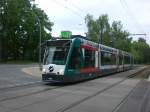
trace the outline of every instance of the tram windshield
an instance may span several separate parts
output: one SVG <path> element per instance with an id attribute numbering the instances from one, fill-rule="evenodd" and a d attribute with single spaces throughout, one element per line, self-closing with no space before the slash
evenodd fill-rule
<path id="1" fill-rule="evenodd" d="M 54 47 L 54 45 L 52 46 L 48 46 L 45 52 L 44 63 L 45 65 L 50 64 L 65 65 L 66 63 L 66 61 L 68 53 L 70 47 L 67 45 L 63 45 L 63 43 L 61 47 L 59 43 L 59 46 L 57 46 L 57 42 Z"/>

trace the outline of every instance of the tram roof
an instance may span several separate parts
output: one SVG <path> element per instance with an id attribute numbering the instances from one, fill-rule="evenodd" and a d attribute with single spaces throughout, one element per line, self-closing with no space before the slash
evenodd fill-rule
<path id="1" fill-rule="evenodd" d="M 79 38 L 83 39 L 88 40 L 90 41 L 91 40 L 86 37 L 81 35 L 73 35 L 69 38 L 65 39 L 58 37 L 53 37 L 49 40 L 47 41 L 58 40 L 71 40 L 75 38 Z"/>
<path id="2" fill-rule="evenodd" d="M 54 37 L 46 42 L 55 41 L 59 41 L 60 39 L 61 43 L 63 40 L 63 42 L 68 41 L 73 39 L 78 38 L 82 39 L 84 42 L 84 40 L 88 41 L 92 43 L 98 44 L 98 43 L 92 41 L 88 38 L 84 36 L 80 35 L 72 35 L 71 37 L 67 39 L 63 39 L 59 37 Z M 126 55 L 131 55 L 131 53 L 118 49 L 111 47 L 101 44 L 99 44 L 99 46 L 101 49 L 109 51 L 114 51 L 115 52 L 119 51 Z"/>

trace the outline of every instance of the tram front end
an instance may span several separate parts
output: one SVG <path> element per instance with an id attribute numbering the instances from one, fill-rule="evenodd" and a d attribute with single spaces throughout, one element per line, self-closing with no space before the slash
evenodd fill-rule
<path id="1" fill-rule="evenodd" d="M 67 81 L 67 77 L 66 79 L 65 74 L 66 63 L 70 47 L 71 40 L 64 40 L 58 39 L 60 40 L 53 40 L 47 41 L 47 44 L 45 50 L 43 62 L 42 73 L 42 80 L 45 82 L 63 82 Z"/>

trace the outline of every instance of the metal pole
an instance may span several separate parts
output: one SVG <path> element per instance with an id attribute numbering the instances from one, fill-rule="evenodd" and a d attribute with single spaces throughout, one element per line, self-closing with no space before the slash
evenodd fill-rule
<path id="1" fill-rule="evenodd" d="M 41 23 L 39 18 L 38 17 L 39 25 L 39 62 L 40 70 L 42 70 L 41 59 Z"/>
<path id="2" fill-rule="evenodd" d="M 101 30 L 101 44 L 103 44 L 103 39 L 102 41 L 103 36 L 102 38 L 103 35 Z"/>
<path id="3" fill-rule="evenodd" d="M 38 21 L 39 25 L 39 66 L 40 70 L 42 70 L 41 57 L 41 22 L 37 14 L 36 15 L 36 11 L 35 13 L 33 9 L 33 12 L 35 15 Z M 35 0 L 34 3 L 35 5 Z"/>
<path id="4" fill-rule="evenodd" d="M 102 44 L 102 35 L 103 35 L 101 30 L 100 32 L 99 30 L 100 35 L 99 44 Z"/>
<path id="5" fill-rule="evenodd" d="M 129 34 L 130 36 L 133 35 L 134 36 L 141 35 L 145 36 L 145 41 L 146 39 L 147 34 L 145 33 L 137 33 L 135 34 Z"/>
<path id="6" fill-rule="evenodd" d="M 38 18 L 39 28 L 39 66 L 40 70 L 42 70 L 41 57 L 41 22 L 38 16 L 36 14 L 37 20 Z"/>

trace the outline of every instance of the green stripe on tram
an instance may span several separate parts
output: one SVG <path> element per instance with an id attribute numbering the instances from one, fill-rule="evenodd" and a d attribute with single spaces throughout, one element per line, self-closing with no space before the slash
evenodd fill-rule
<path id="1" fill-rule="evenodd" d="M 70 46 L 70 50 L 68 54 L 68 57 L 66 62 L 65 73 L 64 74 L 71 77 L 75 76 L 80 75 L 80 68 L 76 69 L 69 69 L 69 61 L 71 60 L 71 56 L 74 51 L 72 50 L 75 48 L 80 48 L 81 40 L 77 38 L 75 40 L 74 38 L 72 45 Z M 81 60 L 81 63 L 84 63 L 83 62 L 83 60 Z M 82 65 L 84 64 L 82 64 L 80 64 Z M 82 54 L 81 53 L 81 55 L 82 55 Z"/>

